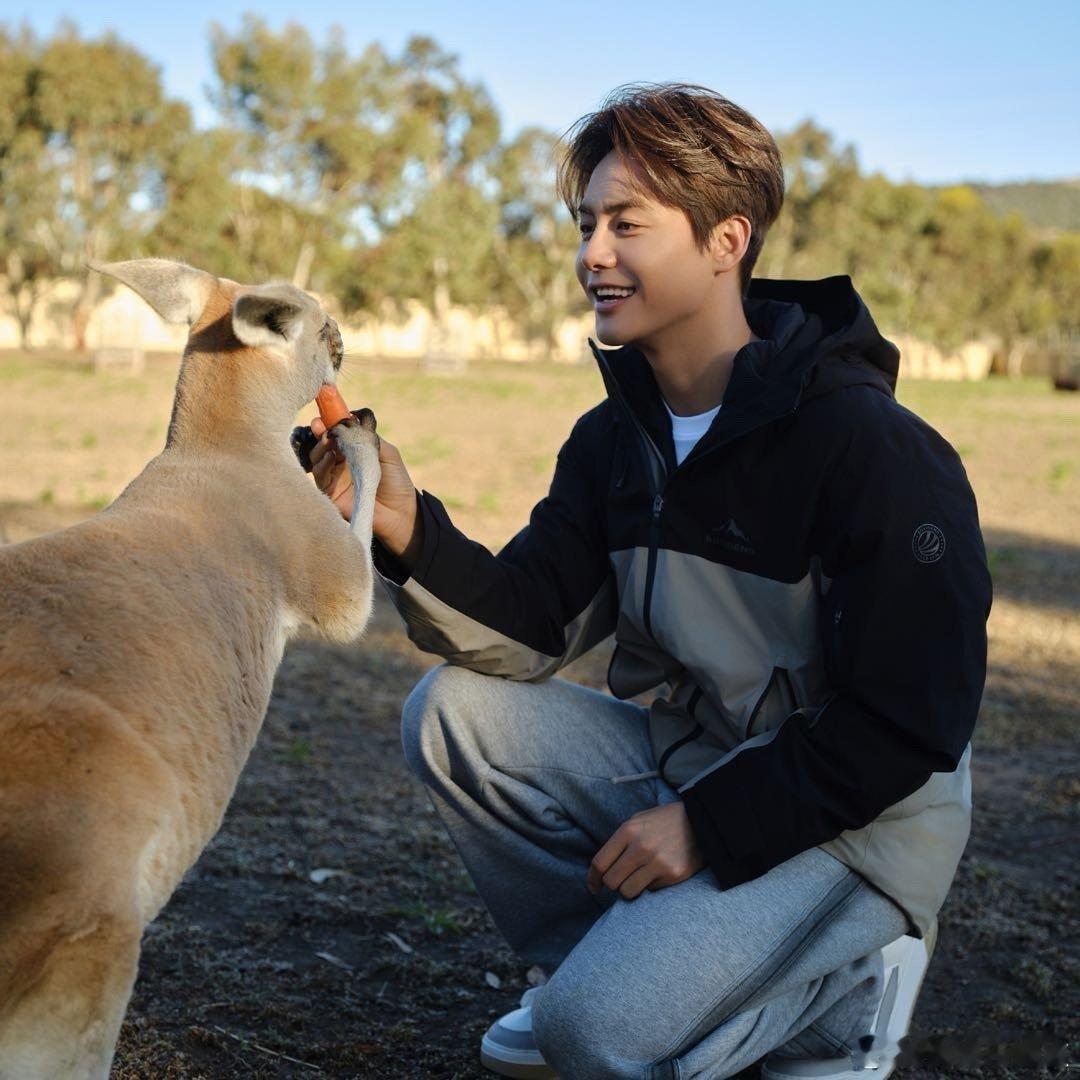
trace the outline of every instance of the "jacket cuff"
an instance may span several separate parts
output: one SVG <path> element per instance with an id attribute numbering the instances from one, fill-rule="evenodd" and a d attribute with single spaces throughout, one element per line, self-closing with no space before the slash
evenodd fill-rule
<path id="1" fill-rule="evenodd" d="M 424 536 L 421 548 L 411 574 L 402 561 L 388 550 L 378 539 L 374 540 L 372 547 L 373 562 L 376 570 L 380 575 L 396 585 L 401 586 L 411 577 L 422 582 L 424 575 L 429 567 L 437 549 L 440 529 L 438 519 L 428 503 L 429 498 L 441 508 L 441 503 L 427 492 L 416 491 L 417 513 L 422 523 Z"/>
<path id="2" fill-rule="evenodd" d="M 722 890 L 734 887 L 759 876 L 759 871 L 752 869 L 737 859 L 698 794 L 691 788 L 682 794 L 684 806 L 696 841 L 709 867 Z"/>

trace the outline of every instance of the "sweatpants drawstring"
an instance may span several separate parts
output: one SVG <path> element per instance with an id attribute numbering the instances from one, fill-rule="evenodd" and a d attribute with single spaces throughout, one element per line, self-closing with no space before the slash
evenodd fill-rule
<path id="1" fill-rule="evenodd" d="M 609 782 L 616 783 L 625 783 L 634 781 L 661 777 L 660 771 L 654 770 L 635 774 L 621 776 L 611 777 Z"/>

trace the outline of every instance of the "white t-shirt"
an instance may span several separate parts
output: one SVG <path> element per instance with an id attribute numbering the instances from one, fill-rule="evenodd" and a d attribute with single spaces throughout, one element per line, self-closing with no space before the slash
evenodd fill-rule
<path id="1" fill-rule="evenodd" d="M 681 463 L 708 429 L 721 408 L 720 404 L 706 412 L 690 416 L 678 416 L 672 412 L 665 401 L 664 404 L 671 419 L 677 465 Z"/>

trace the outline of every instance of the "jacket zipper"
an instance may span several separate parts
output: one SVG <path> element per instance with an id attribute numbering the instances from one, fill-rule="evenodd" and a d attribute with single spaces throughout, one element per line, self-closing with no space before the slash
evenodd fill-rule
<path id="1" fill-rule="evenodd" d="M 665 460 L 651 437 L 625 399 L 607 362 L 597 355 L 604 381 L 608 391 L 631 421 L 635 430 L 659 463 L 662 480 L 660 488 L 654 495 L 650 528 L 646 579 L 643 603 L 643 623 L 646 633 L 655 641 L 651 618 L 651 608 L 659 542 L 659 521 L 664 501 L 663 494 L 673 474 L 669 474 Z M 737 425 L 734 431 L 730 431 L 724 440 L 707 448 L 699 454 L 695 461 L 727 444 L 745 433 Z M 808 378 L 808 373 L 804 375 L 800 390 L 800 397 Z M 676 465 L 676 472 L 686 463 L 685 459 L 682 465 Z"/>
<path id="2" fill-rule="evenodd" d="M 651 609 L 660 533 L 659 523 L 664 500 L 662 493 L 657 493 L 654 498 L 652 506 L 652 515 L 649 536 L 649 547 L 643 605 L 643 619 L 646 633 L 655 640 L 651 620 Z"/>
<path id="3" fill-rule="evenodd" d="M 651 619 L 651 609 L 660 534 L 659 523 L 664 501 L 663 493 L 666 488 L 669 477 L 665 460 L 655 443 L 625 399 L 606 362 L 598 357 L 606 385 L 610 394 L 629 418 L 640 439 L 645 443 L 646 453 L 651 453 L 659 464 L 659 473 L 662 478 L 660 488 L 654 493 L 649 534 L 649 546 L 643 604 L 643 625 L 647 635 L 655 640 Z"/>

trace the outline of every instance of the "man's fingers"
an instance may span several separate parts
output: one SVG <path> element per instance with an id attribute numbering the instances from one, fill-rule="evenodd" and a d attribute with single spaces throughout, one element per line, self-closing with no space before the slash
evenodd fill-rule
<path id="1" fill-rule="evenodd" d="M 627 877 L 620 885 L 618 891 L 625 899 L 630 900 L 634 899 L 647 889 L 655 879 L 656 875 L 650 863 L 639 868 Z"/>
<path id="2" fill-rule="evenodd" d="M 313 466 L 322 461 L 325 457 L 338 462 L 344 461 L 344 455 L 332 437 L 324 434 L 312 449 L 309 456 Z"/>
<path id="3" fill-rule="evenodd" d="M 603 885 L 612 891 L 622 892 L 626 882 L 646 867 L 651 860 L 638 849 L 628 847 L 603 876 Z"/>
<path id="4" fill-rule="evenodd" d="M 352 477 L 348 469 L 343 465 L 335 466 L 335 470 L 333 474 L 332 485 L 329 493 L 331 498 L 336 501 L 344 494 L 352 489 L 353 485 Z"/>
<path id="5" fill-rule="evenodd" d="M 313 464 L 312 474 L 319 489 L 334 498 L 351 485 L 351 477 L 347 468 L 343 463 L 344 459 L 336 457 L 334 453 L 327 451 L 317 463 Z"/>
<path id="6" fill-rule="evenodd" d="M 322 491 L 326 492 L 331 482 L 332 477 L 333 461 L 332 455 L 327 455 L 317 463 L 313 464 L 312 471 L 312 475 L 315 480 L 317 487 Z"/>
<path id="7" fill-rule="evenodd" d="M 587 885 L 590 890 L 595 893 L 605 884 L 604 878 L 626 849 L 628 844 L 624 826 L 620 827 L 598 851 L 591 861 L 587 876 Z"/>
<path id="8" fill-rule="evenodd" d="M 309 427 L 310 425 L 312 431 L 316 436 L 321 438 L 326 432 L 326 427 L 320 416 L 316 415 L 310 422 Z"/>

